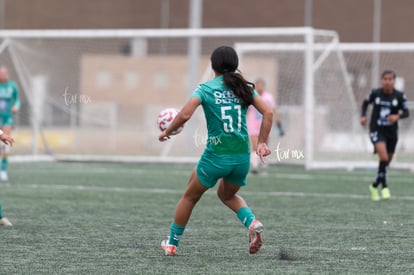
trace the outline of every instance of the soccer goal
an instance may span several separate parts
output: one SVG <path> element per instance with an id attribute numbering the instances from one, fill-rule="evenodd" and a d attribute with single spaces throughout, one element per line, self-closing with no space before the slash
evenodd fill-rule
<path id="1" fill-rule="evenodd" d="M 337 36 L 330 37 L 314 35 L 307 37 L 304 42 L 291 43 L 237 43 L 236 47 L 241 57 L 243 70 L 248 71 L 253 75 L 260 76 L 261 69 L 250 65 L 249 60 L 273 60 L 277 69 L 277 75 L 267 76 L 276 78 L 276 95 L 279 113 L 285 125 L 287 137 L 272 142 L 273 147 L 280 148 L 279 153 L 283 160 L 296 161 L 297 148 L 304 148 L 304 164 L 309 169 L 344 168 L 348 169 L 372 167 L 376 166 L 377 157 L 372 154 L 373 147 L 368 138 L 368 129 L 360 126 L 360 108 L 362 100 L 373 89 L 380 85 L 379 77 L 383 69 L 393 69 L 400 73 L 396 81 L 396 88 L 402 90 L 408 89 L 407 98 L 414 94 L 410 93 L 411 73 L 414 64 L 411 60 L 414 55 L 414 44 L 340 44 Z M 414 147 L 412 118 L 400 121 L 400 138 L 398 150 L 393 167 L 412 169 L 414 162 Z"/>
<path id="2" fill-rule="evenodd" d="M 285 137 L 280 137 L 273 131 L 270 141 L 273 154 L 268 160 L 273 163 L 289 163 L 305 165 L 310 168 L 370 166 L 374 158 L 367 153 L 371 150 L 366 131 L 359 126 L 359 107 L 361 95 L 355 85 L 364 81 L 362 75 L 353 71 L 366 65 L 358 52 L 348 52 L 341 47 L 337 33 L 333 31 L 308 28 L 244 28 L 239 29 L 89 30 L 0 31 L 0 63 L 9 68 L 11 78 L 19 84 L 23 107 L 16 118 L 14 155 L 51 155 L 55 158 L 77 160 L 144 161 L 195 161 L 203 150 L 207 137 L 203 114 L 199 109 L 193 119 L 186 124 L 184 131 L 165 144 L 157 141 L 159 131 L 156 126 L 157 112 L 168 107 L 181 108 L 196 85 L 213 77 L 209 62 L 209 57 L 213 49 L 221 45 L 233 45 L 240 54 L 240 68 L 245 77 L 252 81 L 260 77 L 266 81 L 268 91 L 275 96 L 286 132 Z M 405 154 L 409 155 L 411 148 L 403 143 L 397 161 Z M 413 164 L 412 160 L 408 157 L 403 161 Z M 197 49 L 190 49 L 190 45 L 198 45 Z M 369 57 L 370 53 L 366 50 L 363 54 Z M 367 84 L 364 96 L 370 89 Z M 406 77 L 407 90 L 410 82 Z M 407 131 L 402 136 L 410 136 Z M 188 43 L 195 40 L 199 43 Z"/>

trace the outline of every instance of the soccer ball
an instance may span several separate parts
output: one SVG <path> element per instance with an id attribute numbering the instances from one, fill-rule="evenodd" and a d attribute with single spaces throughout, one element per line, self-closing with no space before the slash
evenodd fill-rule
<path id="1" fill-rule="evenodd" d="M 168 128 L 176 116 L 179 112 L 179 110 L 175 108 L 168 108 L 163 110 L 158 114 L 157 119 L 157 124 L 160 130 L 163 131 Z M 175 135 L 180 133 L 183 130 L 184 126 L 181 126 L 181 127 L 171 133 L 171 135 Z"/>

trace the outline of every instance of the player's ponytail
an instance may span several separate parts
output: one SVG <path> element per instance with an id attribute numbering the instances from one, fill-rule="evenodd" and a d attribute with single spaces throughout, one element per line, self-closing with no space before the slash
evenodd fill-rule
<path id="1" fill-rule="evenodd" d="M 242 105 L 246 107 L 253 103 L 253 96 L 254 84 L 248 81 L 237 71 L 238 65 L 238 57 L 236 51 L 231 47 L 226 46 L 222 46 L 216 49 L 215 49 L 211 56 L 211 62 L 213 70 L 218 73 L 223 75 L 223 80 L 225 85 L 231 90 L 232 90 L 236 97 L 242 101 Z"/>

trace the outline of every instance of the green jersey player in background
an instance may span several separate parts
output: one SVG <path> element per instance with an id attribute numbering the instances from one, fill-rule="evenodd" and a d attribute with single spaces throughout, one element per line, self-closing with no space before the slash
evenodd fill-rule
<path id="1" fill-rule="evenodd" d="M 10 135 L 12 128 L 14 124 L 14 116 L 20 108 L 20 102 L 18 89 L 17 84 L 13 81 L 9 79 L 8 71 L 6 67 L 0 67 L 0 128 L 5 134 Z M 7 181 L 8 179 L 7 169 L 8 165 L 8 156 L 10 148 L 8 144 L 2 143 L 0 144 L 1 154 L 1 162 L 0 181 Z"/>
<path id="2" fill-rule="evenodd" d="M 256 152 L 262 160 L 271 153 L 266 143 L 271 129 L 273 112 L 254 89 L 254 85 L 248 82 L 236 71 L 238 67 L 238 56 L 234 49 L 230 47 L 223 46 L 215 49 L 211 56 L 211 64 L 215 74 L 214 79 L 200 85 L 194 92 L 189 100 L 175 118 L 171 125 L 158 137 L 160 141 L 167 140 L 173 131 L 182 126 L 192 115 L 198 106 L 202 106 L 206 118 L 208 134 L 207 145 L 202 156 L 190 177 L 186 190 L 177 204 L 174 219 L 170 227 L 170 234 L 168 239 L 162 242 L 161 247 L 167 255 L 175 255 L 181 237 L 187 224 L 193 209 L 205 191 L 214 187 L 218 180 L 217 195 L 222 202 L 235 213 L 241 222 L 249 230 L 249 252 L 253 254 L 258 252 L 262 244 L 262 237 L 263 225 L 257 219 L 243 198 L 237 194 L 240 188 L 246 184 L 246 178 L 249 171 L 250 161 L 250 145 L 246 122 L 246 112 L 249 105 L 253 105 L 262 113 L 263 117 Z M 205 217 L 207 222 L 210 218 Z"/>

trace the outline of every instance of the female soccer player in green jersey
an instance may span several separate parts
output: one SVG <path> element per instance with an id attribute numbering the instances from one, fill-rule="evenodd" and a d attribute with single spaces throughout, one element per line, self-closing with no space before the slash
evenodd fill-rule
<path id="1" fill-rule="evenodd" d="M 6 67 L 0 67 L 0 128 L 8 135 L 10 135 L 14 121 L 13 117 L 17 112 L 20 107 L 20 102 L 17 84 L 13 81 L 9 80 L 8 71 Z M 0 180 L 4 181 L 8 181 L 8 176 L 7 172 L 8 162 L 9 146 L 6 144 L 0 144 L 1 154 L 1 163 Z"/>
<path id="2" fill-rule="evenodd" d="M 13 144 L 14 140 L 5 133 L 0 129 L 0 141 L 1 141 L 6 144 L 10 146 Z M 3 217 L 2 208 L 1 202 L 0 204 L 0 226 L 12 226 L 12 223 L 5 217 Z"/>
<path id="3" fill-rule="evenodd" d="M 273 112 L 254 90 L 254 85 L 243 78 L 241 74 L 237 72 L 238 64 L 238 56 L 234 49 L 225 45 L 214 50 L 211 56 L 211 64 L 215 74 L 215 78 L 199 86 L 168 128 L 160 134 L 159 141 L 166 141 L 173 131 L 177 129 L 189 119 L 200 104 L 203 108 L 207 124 L 208 136 L 206 148 L 199 161 L 196 168 L 191 174 L 187 188 L 177 204 L 174 219 L 170 227 L 170 234 L 168 240 L 164 240 L 161 245 L 166 255 L 175 255 L 179 244 L 179 240 L 184 231 L 194 207 L 205 191 L 215 186 L 216 182 L 219 181 L 217 195 L 224 204 L 237 214 L 238 218 L 249 231 L 249 252 L 253 254 L 258 252 L 263 242 L 262 236 L 263 226 L 257 219 L 242 197 L 237 194 L 241 186 L 246 185 L 246 178 L 249 171 L 250 161 L 250 145 L 246 122 L 246 112 L 249 105 L 255 106 L 263 115 L 263 120 L 261 126 L 256 152 L 264 163 L 264 156 L 270 155 L 271 152 L 266 143 L 271 129 Z"/>

